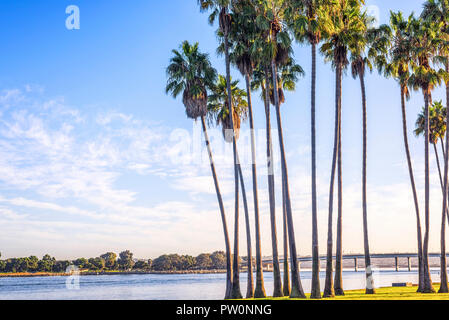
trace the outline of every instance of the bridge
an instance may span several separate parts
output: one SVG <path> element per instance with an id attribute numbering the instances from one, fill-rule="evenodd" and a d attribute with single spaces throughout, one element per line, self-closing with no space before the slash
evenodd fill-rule
<path id="1" fill-rule="evenodd" d="M 417 253 L 389 253 L 387 254 L 370 254 L 371 259 L 395 259 L 395 269 L 398 273 L 399 269 L 399 258 L 407 258 L 407 267 L 410 272 L 412 268 L 411 262 L 411 258 L 416 258 L 418 257 Z M 358 272 L 358 259 L 364 261 L 365 255 L 363 254 L 350 254 L 342 256 L 342 260 L 354 260 L 354 271 Z M 262 260 L 263 267 L 269 270 L 272 270 L 273 264 L 271 257 L 264 257 Z M 307 256 L 305 257 L 299 257 L 297 262 L 312 262 L 312 256 Z M 442 254 L 436 253 L 428 253 L 429 258 L 440 258 Z M 328 256 L 324 255 L 319 257 L 321 261 L 326 261 Z M 282 265 L 284 259 L 283 256 L 279 256 L 279 261 Z M 333 261 L 336 261 L 336 256 L 333 256 Z M 449 258 L 449 253 L 445 256 Z"/>

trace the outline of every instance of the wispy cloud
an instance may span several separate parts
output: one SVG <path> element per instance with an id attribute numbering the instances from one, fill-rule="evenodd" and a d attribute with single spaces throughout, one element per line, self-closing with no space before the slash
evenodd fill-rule
<path id="1" fill-rule="evenodd" d="M 114 110 L 85 113 L 67 104 L 63 98 L 46 98 L 40 87 L 5 90 L 0 92 L 0 220 L 3 229 L 0 235 L 3 256 L 50 253 L 63 257 L 100 254 L 104 250 L 132 249 L 139 256 L 152 256 L 166 252 L 196 253 L 223 248 L 222 228 L 207 156 L 199 125 L 194 123 L 191 131 L 166 127 L 162 124 L 153 123 Z M 373 251 L 414 250 L 416 244 L 414 208 L 407 179 L 398 183 L 369 186 L 369 207 L 370 235 Z M 309 164 L 307 154 L 311 151 L 307 145 L 299 144 L 288 153 L 292 202 L 300 254 L 310 254 L 311 211 Z M 357 252 L 363 251 L 362 232 L 361 192 L 360 183 L 351 181 L 344 184 L 344 251 Z M 233 226 L 233 184 L 232 153 L 229 145 L 222 143 L 221 131 L 211 129 L 212 143 L 221 190 L 224 196 L 229 231 Z M 267 255 L 271 253 L 271 237 L 264 143 L 265 131 L 260 131 L 256 136 L 262 147 L 258 148 L 259 197 L 260 203 L 263 252 Z M 320 243 L 326 243 L 328 206 L 329 179 L 327 170 L 320 170 L 318 177 L 319 221 Z M 254 231 L 251 169 L 247 162 L 250 150 L 247 132 L 243 131 L 240 147 L 250 212 L 251 227 Z M 439 229 L 441 191 L 436 183 L 432 189 L 432 229 Z M 276 167 L 278 240 L 281 245 L 282 226 L 279 158 Z M 416 160 L 417 180 L 422 179 L 422 162 Z M 432 236 L 431 245 L 433 251 L 438 249 L 438 236 Z M 242 207 L 240 223 L 244 223 Z M 242 253 L 246 249 L 242 240 Z M 438 178 L 433 174 L 432 181 Z"/>

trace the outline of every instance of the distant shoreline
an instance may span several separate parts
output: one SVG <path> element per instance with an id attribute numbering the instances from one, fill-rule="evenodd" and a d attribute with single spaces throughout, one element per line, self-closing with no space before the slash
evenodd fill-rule
<path id="1" fill-rule="evenodd" d="M 170 275 L 193 274 L 221 274 L 226 273 L 226 270 L 183 270 L 179 271 L 122 271 L 124 272 L 117 271 L 107 272 L 109 271 L 95 272 L 96 271 L 80 272 L 79 275 L 81 276 L 104 275 L 141 275 L 145 274 L 164 275 Z M 46 277 L 65 276 L 69 276 L 74 274 L 68 273 L 62 273 L 42 272 L 30 273 L 26 272 L 24 273 L 0 273 L 0 278 L 6 278 L 29 277 Z"/>
<path id="2" fill-rule="evenodd" d="M 117 275 L 177 275 L 200 274 L 225 274 L 227 270 L 182 270 L 178 271 L 104 271 L 100 272 L 90 271 L 82 271 L 78 274 L 81 276 L 110 275 L 110 276 Z M 43 277 L 57 277 L 70 276 L 74 274 L 69 273 L 38 272 L 32 273 L 26 273 L 0 273 L 0 278 Z M 389 266 L 385 267 L 379 268 L 384 271 L 394 271 L 394 266 Z M 301 271 L 306 271 L 310 272 L 313 271 L 309 268 L 301 268 Z M 344 267 L 343 271 L 354 271 L 353 268 L 348 268 Z M 263 272 L 268 273 L 273 272 L 272 270 L 264 269 Z M 416 270 L 418 269 L 414 266 L 411 271 L 412 272 L 418 271 Z M 242 274 L 247 273 L 246 269 L 239 272 Z M 401 266 L 400 271 L 408 271 L 403 267 Z M 358 272 L 363 271 L 363 268 L 359 268 Z"/>

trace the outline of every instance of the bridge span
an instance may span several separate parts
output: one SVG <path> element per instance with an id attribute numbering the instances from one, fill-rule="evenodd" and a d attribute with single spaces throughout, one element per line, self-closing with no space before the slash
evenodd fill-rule
<path id="1" fill-rule="evenodd" d="M 395 259 L 395 270 L 399 272 L 399 258 L 407 258 L 407 268 L 410 272 L 412 268 L 411 259 L 418 257 L 417 253 L 387 253 L 385 254 L 370 254 L 371 259 Z M 342 256 L 343 260 L 354 260 L 354 271 L 358 271 L 358 259 L 364 261 L 365 255 L 363 254 L 347 254 Z M 264 268 L 270 270 L 273 264 L 272 257 L 263 257 L 262 261 Z M 312 262 L 312 256 L 306 256 L 304 257 L 298 257 L 298 262 Z M 429 258 L 440 258 L 442 254 L 436 253 L 429 253 Z M 323 255 L 319 257 L 321 261 L 327 260 L 327 255 Z M 283 261 L 283 256 L 279 256 L 279 261 L 282 265 Z M 333 261 L 337 260 L 335 254 L 333 257 Z M 448 253 L 446 257 L 449 257 L 449 253 Z"/>

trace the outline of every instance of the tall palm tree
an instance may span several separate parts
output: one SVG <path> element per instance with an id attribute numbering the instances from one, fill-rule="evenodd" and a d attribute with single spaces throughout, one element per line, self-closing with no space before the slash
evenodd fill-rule
<path id="1" fill-rule="evenodd" d="M 256 13 L 256 26 L 259 30 L 253 46 L 253 50 L 256 54 L 258 64 L 254 74 L 254 80 L 252 86 L 256 89 L 262 86 L 262 93 L 265 106 L 267 142 L 267 162 L 270 212 L 273 261 L 274 291 L 272 296 L 279 297 L 284 295 L 281 278 L 278 249 L 277 244 L 277 236 L 275 212 L 275 188 L 273 152 L 271 130 L 271 121 L 270 102 L 274 100 L 274 96 L 273 85 L 270 78 L 272 78 L 271 57 L 271 52 L 270 47 L 271 43 L 269 38 L 271 30 L 271 19 L 266 15 L 274 3 L 268 1 L 258 0 L 253 2 Z M 286 224 L 285 202 L 286 202 L 284 183 L 282 183 L 284 224 Z M 286 255 L 286 245 L 284 242 L 284 260 Z M 284 264 L 284 271 L 288 269 L 288 264 Z M 285 280 L 289 280 L 284 272 Z M 295 269 L 292 268 L 292 274 Z M 284 182 L 284 175 L 282 180 Z"/>
<path id="2" fill-rule="evenodd" d="M 325 61 L 330 61 L 336 72 L 336 105 L 334 147 L 331 174 L 329 205 L 327 258 L 326 277 L 324 296 L 328 297 L 333 295 L 332 288 L 332 248 L 333 245 L 332 234 L 333 197 L 335 173 L 338 159 L 338 208 L 337 231 L 337 245 L 335 280 L 334 289 L 336 295 L 344 295 L 342 283 L 342 187 L 341 142 L 341 114 L 342 78 L 343 72 L 349 64 L 348 55 L 349 46 L 364 28 L 363 22 L 360 18 L 360 1 L 352 0 L 338 0 L 331 6 L 327 6 L 321 9 L 319 13 L 323 20 L 323 34 L 325 41 L 320 50 L 325 57 Z"/>
<path id="3" fill-rule="evenodd" d="M 428 257 L 428 252 L 430 228 L 430 194 L 429 171 L 429 144 L 430 140 L 429 119 L 429 107 L 432 103 L 432 92 L 433 88 L 441 83 L 444 77 L 445 70 L 436 70 L 431 66 L 431 62 L 436 50 L 435 42 L 438 26 L 432 23 L 418 19 L 413 19 L 411 26 L 411 46 L 412 59 L 411 63 L 413 72 L 409 79 L 409 85 L 415 90 L 421 90 L 424 96 L 425 108 L 425 207 L 425 231 L 423 247 L 423 262 L 424 282 L 423 293 L 435 292 L 431 281 Z"/>
<path id="4" fill-rule="evenodd" d="M 424 9 L 421 15 L 422 18 L 427 20 L 440 22 L 440 27 L 438 31 L 438 36 L 440 40 L 438 47 L 440 57 L 436 59 L 439 63 L 443 64 L 447 75 L 449 72 L 449 2 L 446 0 L 428 0 L 424 5 Z M 439 292 L 448 292 L 447 279 L 447 272 L 446 268 L 447 264 L 446 259 L 446 230 L 445 226 L 446 222 L 442 220 L 441 225 L 441 284 Z M 444 198 L 449 197 L 448 191 L 449 187 L 447 185 L 446 168 L 448 164 L 447 155 L 443 150 L 445 172 L 444 176 L 443 191 Z M 449 109 L 449 80 L 445 78 L 446 90 L 446 110 Z M 443 201 L 443 208 L 446 208 L 447 204 Z M 449 222 L 449 210 L 447 210 L 447 218 Z M 448 115 L 446 115 L 447 119 L 446 124 L 449 120 Z M 448 149 L 447 142 L 446 144 L 446 151 Z M 441 145 L 443 148 L 443 141 Z M 444 216 L 444 209 L 443 211 L 443 218 Z"/>
<path id="5" fill-rule="evenodd" d="M 446 0 L 428 0 L 424 5 L 423 11 L 421 15 L 422 18 L 432 22 L 440 22 L 440 27 L 438 31 L 438 36 L 440 39 L 439 47 L 440 55 L 440 61 L 444 66 L 447 75 L 449 72 L 449 2 Z M 442 221 L 441 232 L 441 286 L 439 292 L 448 292 L 447 279 L 445 244 L 445 221 Z M 444 181 L 443 186 L 443 192 L 444 198 L 449 197 L 448 192 L 447 179 L 446 175 L 448 163 L 447 153 L 443 151 L 445 167 Z M 449 109 L 449 80 L 445 79 L 446 91 L 446 109 Z M 443 201 L 443 218 L 444 216 L 444 209 L 448 204 Z M 447 113 L 447 123 L 449 123 L 449 115 Z M 449 209 L 447 212 L 447 217 L 449 220 Z M 446 142 L 446 152 L 448 149 L 447 140 Z M 448 138 L 446 135 L 446 141 Z"/>
<path id="6" fill-rule="evenodd" d="M 280 110 L 280 103 L 279 86 L 277 76 L 277 68 L 288 60 L 291 49 L 291 41 L 284 22 L 283 17 L 286 3 L 282 1 L 272 0 L 266 1 L 259 1 L 257 8 L 259 16 L 257 21 L 259 26 L 264 30 L 264 36 L 257 40 L 263 44 L 257 47 L 264 47 L 264 56 L 270 63 L 274 100 L 276 107 L 276 116 L 278 128 L 278 135 L 280 148 L 282 176 L 283 180 L 283 190 L 285 202 L 289 243 L 289 247 L 291 255 L 291 278 L 292 284 L 290 297 L 297 298 L 305 298 L 300 278 L 293 221 L 292 209 L 288 179 L 288 174 L 282 125 Z M 269 73 L 268 68 L 266 68 L 265 76 Z M 268 78 L 266 82 L 269 83 Z"/>
<path id="7" fill-rule="evenodd" d="M 409 175 L 414 203 L 416 217 L 417 233 L 418 263 L 418 269 L 419 279 L 418 292 L 422 291 L 424 287 L 423 255 L 422 254 L 423 247 L 422 240 L 422 231 L 420 213 L 412 162 L 410 152 L 408 140 L 407 118 L 406 111 L 406 100 L 410 100 L 410 93 L 408 83 L 410 75 L 411 54 L 410 41 L 410 26 L 414 15 L 410 15 L 406 20 L 403 16 L 402 12 L 394 12 L 390 11 L 390 27 L 392 34 L 390 51 L 384 64 L 378 64 L 379 71 L 383 71 L 385 76 L 394 78 L 399 84 L 400 88 L 403 135 L 404 146 L 408 167 Z"/>
<path id="8" fill-rule="evenodd" d="M 443 179 L 437 148 L 438 139 L 442 142 L 442 148 L 443 158 L 446 162 L 446 154 L 443 145 L 443 139 L 446 132 L 446 119 L 447 117 L 446 110 L 443 106 L 441 101 L 435 101 L 432 106 L 429 106 L 429 139 L 431 144 L 433 145 L 440 182 L 443 198 L 447 198 L 447 188 Z M 425 131 L 425 107 L 423 110 L 418 116 L 416 123 L 416 128 L 414 132 L 416 136 L 424 135 Z M 441 249 L 445 251 L 445 227 L 446 221 L 442 221 L 442 232 L 441 245 Z M 443 206 L 445 215 L 449 220 L 449 211 L 447 207 L 447 199 L 445 204 L 443 199 Z M 445 255 L 442 255 L 441 266 L 446 265 L 446 260 Z M 446 292 L 444 285 L 439 292 Z M 445 161 L 443 168 L 446 171 L 445 167 Z"/>
<path id="9" fill-rule="evenodd" d="M 209 21 L 212 25 L 217 17 L 219 21 L 219 31 L 222 33 L 224 46 L 226 71 L 227 90 L 228 96 L 228 104 L 230 107 L 230 113 L 233 114 L 233 109 L 231 91 L 230 59 L 229 54 L 229 34 L 232 25 L 232 21 L 230 13 L 230 9 L 232 2 L 231 0 L 198 0 L 201 11 L 212 11 L 209 17 Z M 233 283 L 231 293 L 231 297 L 237 299 L 242 297 L 239 278 L 240 278 L 238 265 L 239 261 L 238 253 L 238 228 L 239 206 L 239 168 L 240 164 L 237 158 L 238 153 L 235 135 L 233 117 L 229 117 L 230 121 L 230 128 L 233 133 L 233 147 L 234 171 L 235 211 L 234 245 L 234 264 L 235 266 L 233 276 Z"/>
<path id="10" fill-rule="evenodd" d="M 233 110 L 233 115 L 234 133 L 232 135 L 230 109 L 227 100 L 227 84 L 225 76 L 219 75 L 216 84 L 212 87 L 208 105 L 208 118 L 210 123 L 214 123 L 222 128 L 223 136 L 226 142 L 232 143 L 234 138 L 238 140 L 242 121 L 246 120 L 248 116 L 248 104 L 246 100 L 246 92 L 238 87 L 238 81 L 231 81 L 231 86 Z M 254 289 L 253 283 L 251 237 L 248 207 L 244 180 L 241 165 L 239 165 L 239 181 L 242 188 L 242 195 L 244 206 L 247 241 L 248 273 L 247 294 L 247 298 L 253 297 Z M 239 227 L 238 218 L 236 221 L 236 241 L 238 244 Z M 239 257 L 238 247 L 236 247 L 234 255 Z M 237 153 L 237 161 L 240 163 L 239 155 Z M 239 265 L 234 264 L 234 268 L 239 268 Z"/>
<path id="11" fill-rule="evenodd" d="M 316 166 L 316 73 L 316 48 L 321 39 L 321 20 L 318 14 L 321 7 L 325 5 L 329 5 L 329 1 L 321 0 L 290 0 L 290 5 L 286 13 L 290 27 L 293 31 L 298 42 L 302 43 L 306 42 L 310 44 L 311 48 L 312 65 L 311 80 L 311 158 L 312 170 L 311 174 L 312 210 L 312 275 L 311 298 L 317 299 L 321 298 L 320 283 L 319 272 L 320 274 L 320 265 L 318 239 L 317 204 Z"/>
<path id="12" fill-rule="evenodd" d="M 439 293 L 449 293 L 448 282 L 447 268 L 446 253 L 446 222 L 447 206 L 448 182 L 449 158 L 448 151 L 444 155 L 444 171 L 443 194 L 442 219 L 441 228 L 441 236 L 440 240 L 441 244 L 441 248 L 440 279 L 440 286 Z M 446 150 L 449 150 L 449 135 L 446 133 Z M 449 123 L 449 113 L 446 111 L 446 123 Z"/>
<path id="13" fill-rule="evenodd" d="M 192 119 L 196 119 L 201 118 L 202 125 L 206 146 L 208 151 L 209 159 L 220 211 L 225 241 L 226 253 L 226 263 L 227 277 L 225 299 L 230 298 L 232 282 L 232 269 L 231 250 L 224 206 L 211 149 L 210 141 L 208 136 L 205 118 L 207 115 L 207 106 L 208 96 L 207 92 L 213 85 L 217 75 L 209 60 L 208 55 L 200 52 L 198 43 L 192 45 L 185 41 L 181 44 L 181 50 L 172 50 L 174 56 L 170 59 L 170 63 L 167 69 L 167 78 L 166 93 L 170 93 L 175 98 L 182 94 L 187 116 Z"/>
<path id="14" fill-rule="evenodd" d="M 232 18 L 235 22 L 230 32 L 231 46 L 230 58 L 232 63 L 236 66 L 245 79 L 246 85 L 247 100 L 249 109 L 249 117 L 251 142 L 253 193 L 255 220 L 256 242 L 256 285 L 253 297 L 260 298 L 265 298 L 266 296 L 264 285 L 261 242 L 260 223 L 258 192 L 256 157 L 255 137 L 253 111 L 251 93 L 251 84 L 256 57 L 254 55 L 253 50 L 254 40 L 258 32 L 255 21 L 256 15 L 251 0 L 240 0 L 234 7 Z M 251 298 L 253 294 L 248 291 L 246 296 Z"/>
<path id="15" fill-rule="evenodd" d="M 365 260 L 366 284 L 366 294 L 374 294 L 375 292 L 370 253 L 369 246 L 367 208 L 367 104 L 365 84 L 365 75 L 366 69 L 372 72 L 374 64 L 384 64 L 385 58 L 388 51 L 390 35 L 390 31 L 389 27 L 384 25 L 379 28 L 373 28 L 374 18 L 363 12 L 360 17 L 364 25 L 360 33 L 354 35 L 353 40 L 350 46 L 351 56 L 351 68 L 353 79 L 360 79 L 361 94 L 362 98 L 363 132 L 362 136 L 363 142 L 362 191 L 363 225 Z"/>

